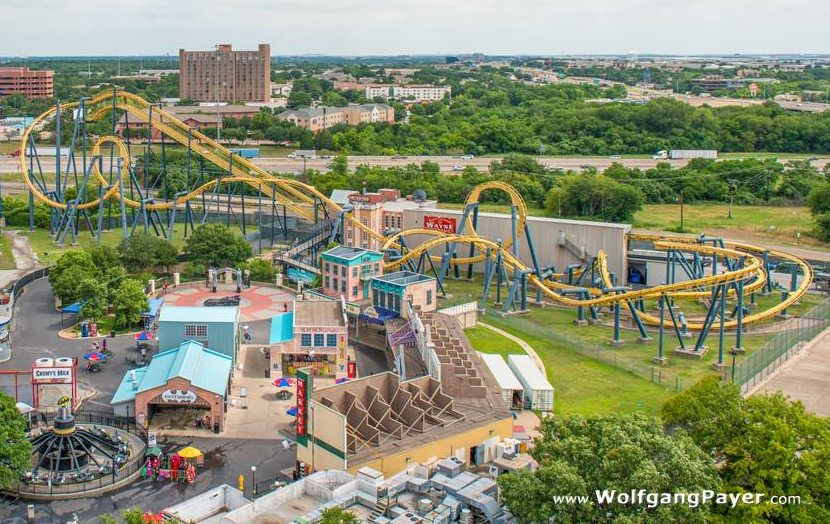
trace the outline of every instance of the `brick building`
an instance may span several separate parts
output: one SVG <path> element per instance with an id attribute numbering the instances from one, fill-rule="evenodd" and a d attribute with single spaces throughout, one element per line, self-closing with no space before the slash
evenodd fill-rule
<path id="1" fill-rule="evenodd" d="M 227 102 L 238 100 L 249 102 L 269 102 L 271 97 L 270 64 L 270 44 L 260 44 L 257 51 L 233 51 L 231 45 L 219 45 L 215 51 L 187 51 L 183 49 L 179 50 L 180 68 L 180 98 L 186 99 Z"/>
<path id="2" fill-rule="evenodd" d="M 293 122 L 295 125 L 309 129 L 315 134 L 322 130 L 341 124 L 356 126 L 362 123 L 376 123 L 380 122 L 395 123 L 394 108 L 384 104 L 353 104 L 345 107 L 317 107 L 299 108 L 285 111 L 276 116 L 280 119 Z"/>
<path id="3" fill-rule="evenodd" d="M 5 96 L 19 94 L 26 96 L 28 98 L 49 98 L 54 95 L 53 88 L 53 71 L 46 70 L 42 71 L 33 71 L 26 67 L 0 67 L 0 96 Z"/>

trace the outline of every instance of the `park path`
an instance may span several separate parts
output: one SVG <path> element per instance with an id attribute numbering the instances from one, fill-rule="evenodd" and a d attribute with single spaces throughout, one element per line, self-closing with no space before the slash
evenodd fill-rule
<path id="1" fill-rule="evenodd" d="M 821 416 L 830 417 L 830 329 L 827 329 L 811 342 L 767 379 L 758 386 L 751 394 L 765 393 L 779 391 L 804 404 L 806 410 Z"/>
<path id="2" fill-rule="evenodd" d="M 21 276 L 40 266 L 39 262 L 29 243 L 27 235 L 19 235 L 17 230 L 7 230 L 2 233 L 9 239 L 16 269 L 0 271 L 0 288 L 4 288 L 15 281 Z"/>
<path id="3" fill-rule="evenodd" d="M 479 321 L 478 324 L 517 343 L 531 358 L 534 362 L 539 370 L 546 376 L 545 366 L 540 358 L 533 348 L 523 340 L 505 331 L 488 324 Z"/>

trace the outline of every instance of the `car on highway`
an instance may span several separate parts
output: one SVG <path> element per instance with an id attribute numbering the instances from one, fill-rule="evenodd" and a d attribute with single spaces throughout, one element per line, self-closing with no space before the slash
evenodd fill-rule
<path id="1" fill-rule="evenodd" d="M 594 166 L 590 165 L 592 164 L 582 164 L 581 163 L 580 168 L 584 170 L 584 169 L 588 169 Z"/>
<path id="2" fill-rule="evenodd" d="M 391 157 L 391 159 L 395 159 L 396 160 L 401 159 L 405 159 L 409 158 L 407 156 L 398 154 Z"/>
<path id="3" fill-rule="evenodd" d="M 462 171 L 464 170 L 464 166 L 456 164 L 457 165 L 453 165 L 452 170 L 455 171 Z"/>
<path id="4" fill-rule="evenodd" d="M 321 159 L 330 159 L 333 157 L 330 155 L 322 155 L 318 157 Z"/>
<path id="5" fill-rule="evenodd" d="M 330 169 L 334 167 L 336 164 L 334 162 L 330 162 L 326 164 L 325 167 Z"/>
<path id="6" fill-rule="evenodd" d="M 610 158 L 608 159 L 617 160 L 621 159 L 621 155 L 612 155 L 608 157 Z"/>
<path id="7" fill-rule="evenodd" d="M 463 160 L 472 160 L 475 158 L 474 155 L 468 154 L 464 155 L 463 154 L 460 158 Z"/>
<path id="8" fill-rule="evenodd" d="M 292 159 L 298 158 L 297 157 L 296 153 L 293 152 L 289 154 L 288 153 L 287 158 Z"/>

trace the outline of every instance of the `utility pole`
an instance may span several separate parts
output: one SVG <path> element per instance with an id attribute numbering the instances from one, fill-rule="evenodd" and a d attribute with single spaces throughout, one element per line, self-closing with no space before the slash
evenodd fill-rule
<path id="1" fill-rule="evenodd" d="M 680 232 L 684 232 L 684 191 L 681 189 L 679 197 L 680 211 Z"/>
<path id="2" fill-rule="evenodd" d="M 735 183 L 735 179 L 731 179 L 728 181 L 729 185 L 729 197 L 728 214 L 728 218 L 731 219 L 733 218 L 732 213 L 733 199 L 734 195 Z"/>

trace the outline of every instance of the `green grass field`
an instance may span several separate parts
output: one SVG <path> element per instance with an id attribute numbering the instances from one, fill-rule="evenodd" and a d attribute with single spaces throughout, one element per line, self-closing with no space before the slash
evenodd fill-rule
<path id="1" fill-rule="evenodd" d="M 761 239 L 781 244 L 830 250 L 829 245 L 807 235 L 815 226 L 809 211 L 805 206 L 789 207 L 767 206 L 733 206 L 733 219 L 728 219 L 728 206 L 724 204 L 695 204 L 684 206 L 684 231 L 691 233 L 707 232 L 734 238 L 746 238 L 751 244 L 751 239 Z M 680 231 L 680 207 L 675 204 L 645 205 L 634 217 L 633 227 L 665 231 Z"/>
<path id="2" fill-rule="evenodd" d="M 492 314 L 485 315 L 482 320 L 522 338 L 536 350 L 545 363 L 550 381 L 556 389 L 557 413 L 587 413 L 642 409 L 656 414 L 665 400 L 674 394 L 673 387 L 687 388 L 704 377 L 718 373 L 711 368 L 718 359 L 719 339 L 716 328 L 707 340 L 709 351 L 701 360 L 674 356 L 673 351 L 679 344 L 673 332 L 665 332 L 664 351 L 669 363 L 659 368 L 652 361 L 657 352 L 658 331 L 648 327 L 649 335 L 655 340 L 648 345 L 637 342 L 638 332 L 634 329 L 622 329 L 621 337 L 626 343 L 618 348 L 609 345 L 614 330 L 611 325 L 601 324 L 576 326 L 572 323 L 577 314 L 573 308 L 550 306 L 539 308 L 532 306 L 529 315 L 505 317 Z M 485 328 L 479 327 L 468 331 L 472 345 L 481 351 L 505 355 L 522 350 L 515 343 Z M 483 286 L 480 282 L 446 281 L 445 285 L 454 304 L 479 298 Z M 769 333 L 753 333 L 752 330 L 780 321 L 770 319 L 755 324 L 744 334 L 742 344 L 747 352 L 738 362 L 766 343 L 773 335 Z M 689 319 L 699 319 L 705 315 L 705 308 L 690 298 L 681 298 L 676 301 L 677 310 L 683 310 Z M 802 315 L 823 299 L 820 295 L 808 294 L 802 298 L 799 305 L 791 307 L 789 313 Z M 731 365 L 730 348 L 735 345 L 735 332 L 727 332 L 724 338 L 724 364 Z M 778 293 L 768 297 L 756 296 L 757 312 L 770 307 L 779 301 Z M 670 387 L 663 387 L 652 382 L 655 376 L 654 372 Z M 652 301 L 646 301 L 646 311 L 656 315 Z M 613 316 L 607 311 L 603 313 L 603 322 L 612 322 Z M 683 339 L 687 345 L 694 345 L 695 339 Z M 496 293 L 491 291 L 491 306 Z"/>
<path id="3" fill-rule="evenodd" d="M 16 268 L 16 266 L 11 248 L 11 244 L 9 238 L 4 235 L 0 235 L 0 270 L 11 270 Z"/>

